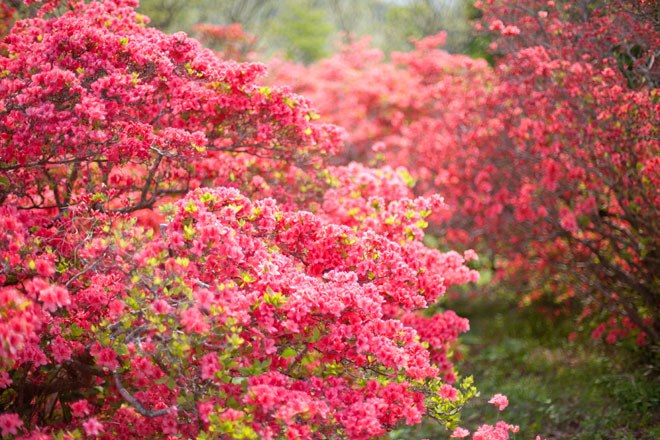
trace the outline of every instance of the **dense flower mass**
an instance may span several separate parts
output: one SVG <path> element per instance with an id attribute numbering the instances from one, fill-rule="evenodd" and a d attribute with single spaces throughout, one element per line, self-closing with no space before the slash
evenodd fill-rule
<path id="1" fill-rule="evenodd" d="M 128 212 L 151 207 L 165 197 L 180 195 L 201 185 L 242 186 L 245 191 L 285 197 L 282 187 L 295 180 L 313 179 L 300 168 L 335 150 L 343 134 L 335 127 L 313 123 L 314 113 L 306 100 L 283 89 L 258 86 L 254 81 L 266 70 L 263 65 L 222 61 L 183 34 L 166 35 L 144 25 L 133 11 L 131 2 L 109 2 L 71 5 L 72 10 L 50 19 L 40 16 L 18 22 L 4 42 L 6 55 L 0 60 L 2 104 L 2 163 L 9 164 L 0 170 L 3 181 L 0 200 L 44 211 L 88 202 L 106 210 Z"/>
<path id="2" fill-rule="evenodd" d="M 144 26 L 146 18 L 135 14 L 133 0 L 56 1 L 28 2 L 27 18 L 18 20 L 0 44 L 0 367 L 0 427 L 2 438 L 241 438 L 248 439 L 375 438 L 403 424 L 418 424 L 426 415 L 454 428 L 462 405 L 477 392 L 469 379 L 459 379 L 449 357 L 450 347 L 469 322 L 448 310 L 428 318 L 420 314 L 451 286 L 478 280 L 478 273 L 466 266 L 475 253 L 442 252 L 422 245 L 427 217 L 446 208 L 439 196 L 414 197 L 404 168 L 327 165 L 325 158 L 339 150 L 345 131 L 316 121 L 319 117 L 308 101 L 284 88 L 259 85 L 265 66 L 222 60 L 183 34 L 168 35 Z"/>
<path id="3" fill-rule="evenodd" d="M 311 99 L 327 119 L 350 129 L 345 158 L 407 166 L 417 181 L 417 194 L 440 191 L 450 209 L 440 213 L 441 228 L 433 229 L 453 246 L 470 245 L 494 255 L 491 264 L 497 278 L 524 293 L 523 304 L 542 298 L 558 312 L 573 311 L 579 327 L 610 343 L 628 339 L 640 345 L 660 342 L 659 274 L 660 150 L 657 122 L 660 113 L 658 48 L 660 44 L 656 1 L 569 2 L 491 0 L 475 4 L 484 14 L 477 27 L 490 35 L 497 61 L 494 68 L 461 55 L 451 55 L 437 47 L 444 43 L 443 33 L 417 42 L 412 53 L 392 53 L 390 61 L 364 41 L 352 43 L 338 54 L 307 67 L 283 63 L 275 67 L 275 81 L 288 82 Z"/>

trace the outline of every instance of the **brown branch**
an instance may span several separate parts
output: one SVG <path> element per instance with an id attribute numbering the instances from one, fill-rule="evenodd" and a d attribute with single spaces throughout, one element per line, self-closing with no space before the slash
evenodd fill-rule
<path id="1" fill-rule="evenodd" d="M 164 409 L 156 410 L 149 410 L 138 400 L 132 395 L 128 391 L 122 384 L 119 373 L 115 371 L 113 374 L 114 378 L 115 384 L 120 394 L 128 403 L 132 405 L 137 412 L 143 416 L 149 418 L 154 418 L 164 416 L 172 412 L 182 410 L 179 405 L 172 406 Z"/>

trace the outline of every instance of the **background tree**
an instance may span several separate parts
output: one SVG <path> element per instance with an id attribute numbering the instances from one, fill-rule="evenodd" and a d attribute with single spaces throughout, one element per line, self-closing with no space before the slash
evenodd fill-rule
<path id="1" fill-rule="evenodd" d="M 444 29 L 448 34 L 447 49 L 453 52 L 466 52 L 472 39 L 468 19 L 468 2 L 464 0 L 412 0 L 401 2 L 386 0 L 368 0 L 357 2 L 346 0 L 289 0 L 282 2 L 263 0 L 213 2 L 209 0 L 198 0 L 186 3 L 173 0 L 143 0 L 140 5 L 140 11 L 151 18 L 151 25 L 172 32 L 181 30 L 190 32 L 195 24 L 202 23 L 225 26 L 240 22 L 244 30 L 259 37 L 260 52 L 270 55 L 279 52 L 294 60 L 306 63 L 316 60 L 333 51 L 333 39 L 360 38 L 368 34 L 376 46 L 388 53 L 394 50 L 407 50 L 411 48 L 410 38 L 423 38 Z"/>
<path id="2" fill-rule="evenodd" d="M 412 46 L 410 38 L 419 39 L 436 34 L 441 31 L 445 31 L 447 35 L 446 47 L 449 52 L 462 53 L 466 51 L 468 42 L 470 38 L 470 24 L 467 19 L 467 5 L 465 1 L 447 0 L 411 0 L 413 1 L 396 2 L 388 6 L 384 21 L 383 37 L 391 46 L 379 46 L 388 52 L 392 50 L 409 50 Z"/>
<path id="3" fill-rule="evenodd" d="M 274 47 L 284 48 L 287 58 L 299 60 L 304 63 L 315 61 L 327 55 L 334 32 L 333 26 L 328 22 L 325 11 L 317 6 L 313 0 L 285 0 L 281 5 L 276 17 L 270 22 L 268 36 L 275 40 Z"/>
<path id="4" fill-rule="evenodd" d="M 265 20 L 274 13 L 277 2 L 270 0 L 247 0 L 243 1 L 235 0 L 220 1 L 206 0 L 195 0 L 191 2 L 184 2 L 177 0 L 142 0 L 137 11 L 149 16 L 151 25 L 167 32 L 185 31 L 189 32 L 194 24 L 210 22 L 221 25 L 227 25 L 238 23 L 250 29 L 262 25 Z"/>

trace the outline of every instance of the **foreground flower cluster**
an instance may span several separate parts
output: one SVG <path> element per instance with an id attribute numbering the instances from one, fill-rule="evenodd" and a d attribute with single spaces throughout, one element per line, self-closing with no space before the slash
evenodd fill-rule
<path id="1" fill-rule="evenodd" d="M 307 101 L 286 89 L 258 85 L 264 66 L 223 61 L 184 35 L 168 35 L 144 26 L 145 18 L 135 14 L 133 0 L 53 2 L 26 2 L 27 19 L 17 21 L 0 47 L 0 432 L 3 438 L 218 438 L 249 439 L 374 438 L 402 424 L 418 424 L 425 415 L 454 428 L 462 405 L 477 392 L 469 379 L 459 379 L 449 357 L 451 343 L 470 326 L 450 310 L 426 318 L 418 312 L 435 302 L 452 285 L 476 281 L 479 275 L 465 265 L 477 255 L 435 251 L 422 245 L 427 216 L 445 207 L 438 195 L 414 198 L 405 169 L 326 165 L 325 158 L 340 149 L 344 131 L 321 123 Z"/>

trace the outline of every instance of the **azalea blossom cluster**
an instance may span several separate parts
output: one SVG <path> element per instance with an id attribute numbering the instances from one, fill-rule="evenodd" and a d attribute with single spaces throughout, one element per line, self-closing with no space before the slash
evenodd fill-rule
<path id="1" fill-rule="evenodd" d="M 519 430 L 519 425 L 511 425 L 500 419 L 495 425 L 482 424 L 473 434 L 471 439 L 476 440 L 509 440 L 509 431 L 515 435 Z M 508 405 L 508 400 L 506 396 L 498 393 L 491 397 L 488 403 L 495 405 L 499 411 L 503 411 Z M 449 438 L 465 438 L 470 435 L 470 431 L 461 427 L 456 427 Z M 537 436 L 536 440 L 540 440 L 540 436 Z"/>
<path id="2" fill-rule="evenodd" d="M 2 140 L 5 145 L 1 151 L 3 187 L 0 200 L 42 210 L 71 206 L 87 200 L 106 210 L 125 213 L 152 207 L 163 198 L 180 195 L 201 185 L 221 185 L 239 187 L 245 191 L 284 196 L 283 186 L 297 179 L 312 178 L 300 169 L 336 150 L 344 133 L 336 127 L 312 122 L 316 116 L 306 100 L 283 89 L 258 86 L 254 81 L 266 71 L 263 65 L 222 61 L 183 34 L 166 35 L 155 29 L 144 27 L 144 20 L 133 12 L 131 2 L 110 2 L 86 4 L 73 2 L 68 13 L 48 20 L 44 8 L 36 18 L 19 21 L 4 42 L 6 54 L 1 60 Z"/>
<path id="3" fill-rule="evenodd" d="M 248 60 L 255 57 L 254 49 L 258 38 L 249 34 L 243 30 L 240 23 L 236 23 L 226 26 L 201 23 L 193 26 L 193 32 L 199 35 L 199 41 L 216 51 L 217 56 L 222 59 L 241 60 Z"/>
<path id="4" fill-rule="evenodd" d="M 477 394 L 470 378 L 460 379 L 449 358 L 452 344 L 469 323 L 448 310 L 429 318 L 420 314 L 454 285 L 475 281 L 479 274 L 466 266 L 476 253 L 441 252 L 422 245 L 427 216 L 446 209 L 439 196 L 414 197 L 408 172 L 401 168 L 327 165 L 327 158 L 341 149 L 344 130 L 322 123 L 308 101 L 285 88 L 261 86 L 264 65 L 222 60 L 183 34 L 168 35 L 144 26 L 146 18 L 136 14 L 134 0 L 90 1 L 27 1 L 29 17 L 18 21 L 0 44 L 0 334 L 0 434 L 5 438 L 239 438 L 250 439 L 375 438 L 403 424 L 418 424 L 425 415 L 453 428 L 466 401 Z"/>
<path id="5" fill-rule="evenodd" d="M 487 1 L 475 3 L 484 13 L 476 28 L 491 36 L 497 66 L 442 51 L 443 33 L 415 42 L 415 49 L 408 53 L 392 53 L 390 62 L 364 40 L 351 43 L 338 54 L 307 67 L 275 62 L 273 81 L 288 82 L 311 99 L 329 121 L 349 128 L 345 159 L 407 167 L 416 181 L 416 194 L 442 193 L 449 209 L 438 212 L 439 227 L 432 229 L 452 246 L 468 245 L 494 256 L 489 263 L 497 278 L 524 293 L 521 304 L 543 300 L 550 313 L 572 312 L 580 329 L 590 333 L 603 323 L 607 328 L 607 342 L 629 339 L 641 345 L 660 342 L 660 311 L 658 303 L 660 231 L 657 219 L 660 208 L 657 119 L 660 112 L 658 85 L 660 34 L 655 16 L 657 1 L 607 2 L 596 8 L 575 1 Z"/>

